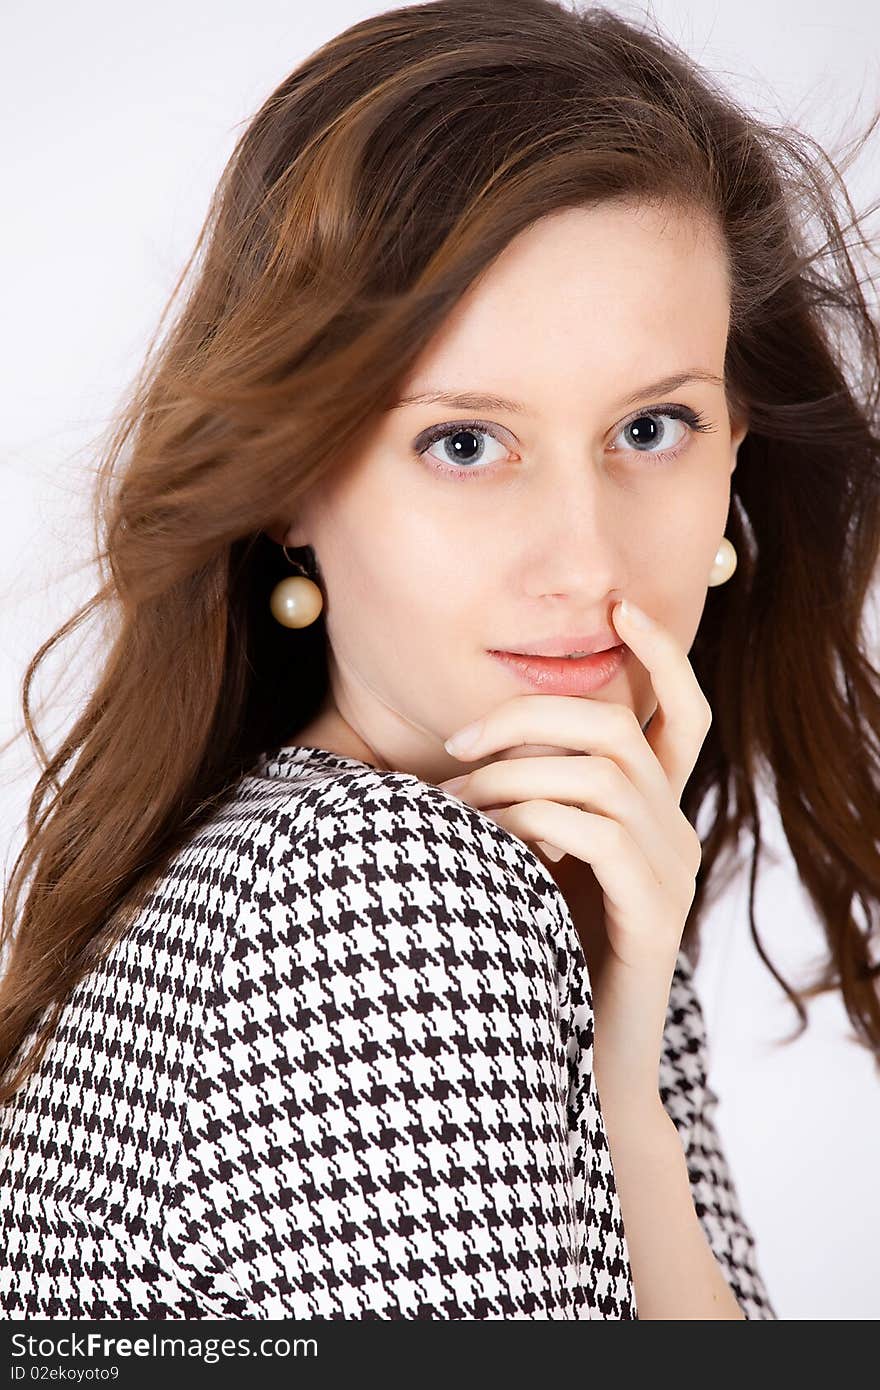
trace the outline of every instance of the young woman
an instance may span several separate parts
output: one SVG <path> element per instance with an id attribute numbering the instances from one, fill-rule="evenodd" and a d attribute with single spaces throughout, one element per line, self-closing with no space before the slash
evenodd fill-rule
<path id="1" fill-rule="evenodd" d="M 54 643 L 94 610 L 112 615 L 109 650 L 89 703 L 40 776 L 6 901 L 1 1020 L 0 1306 L 10 1318 L 775 1318 L 713 1122 L 705 1033 L 691 974 L 711 869 L 746 827 L 760 849 L 754 779 L 768 766 L 791 848 L 829 936 L 825 989 L 839 988 L 864 1045 L 878 1049 L 880 1021 L 869 930 L 878 895 L 877 682 L 859 631 L 880 537 L 877 411 L 880 351 L 826 171 L 801 136 L 760 126 L 665 39 L 600 8 L 576 12 L 548 0 L 439 0 L 360 21 L 302 63 L 268 99 L 238 143 L 198 244 L 202 259 L 176 323 L 142 376 L 109 444 L 98 496 L 106 580 Z M 857 341 L 864 378 L 857 388 L 844 371 L 846 331 Z M 693 828 L 711 794 L 707 834 Z M 448 739 L 476 722 L 471 743 Z"/>

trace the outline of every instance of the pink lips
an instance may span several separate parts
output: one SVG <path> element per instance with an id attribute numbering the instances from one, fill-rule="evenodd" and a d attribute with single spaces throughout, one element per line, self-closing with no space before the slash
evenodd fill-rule
<path id="1" fill-rule="evenodd" d="M 622 667 L 628 650 L 625 645 L 621 644 L 610 649 L 579 658 L 522 655 L 508 652 L 490 651 L 490 655 L 501 661 L 517 674 L 529 685 L 543 693 L 576 696 L 586 695 L 608 683 Z"/>
<path id="2" fill-rule="evenodd" d="M 620 644 L 619 634 L 609 628 L 603 628 L 588 634 L 580 633 L 563 634 L 537 641 L 524 648 L 510 649 L 512 655 L 550 657 L 563 657 L 575 652 L 593 654 L 610 649 Z"/>

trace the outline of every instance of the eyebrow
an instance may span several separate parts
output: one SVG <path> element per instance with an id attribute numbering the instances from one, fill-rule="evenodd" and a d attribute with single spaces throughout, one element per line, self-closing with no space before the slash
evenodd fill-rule
<path id="1" fill-rule="evenodd" d="M 431 390 L 425 392 L 405 395 L 393 404 L 392 409 L 413 404 L 442 404 L 465 410 L 501 410 L 519 414 L 528 414 L 528 407 L 521 402 L 490 393 L 453 393 L 441 390 Z M 695 368 L 668 376 L 647 384 L 618 403 L 621 409 L 640 400 L 647 396 L 663 394 L 674 390 L 690 381 L 700 381 L 721 386 L 725 385 L 724 378 L 705 369 Z"/>

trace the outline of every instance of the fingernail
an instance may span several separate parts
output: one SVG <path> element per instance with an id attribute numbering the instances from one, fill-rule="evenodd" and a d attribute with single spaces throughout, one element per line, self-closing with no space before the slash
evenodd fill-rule
<path id="1" fill-rule="evenodd" d="M 466 751 L 476 745 L 483 730 L 484 721 L 480 720 L 465 726 L 445 741 L 444 746 L 449 753 L 454 754 Z"/>
<path id="2" fill-rule="evenodd" d="M 625 621 L 631 622 L 634 626 L 645 630 L 650 629 L 654 625 L 651 619 L 637 606 L 629 600 L 623 599 L 620 606 Z"/>

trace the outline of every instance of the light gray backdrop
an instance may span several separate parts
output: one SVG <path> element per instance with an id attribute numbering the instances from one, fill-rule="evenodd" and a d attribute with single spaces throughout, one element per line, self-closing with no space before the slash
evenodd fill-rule
<path id="1" fill-rule="evenodd" d="M 95 441 L 140 362 L 149 335 L 189 249 L 238 131 L 278 81 L 310 51 L 349 24 L 389 6 L 329 0 L 315 7 L 277 0 L 154 1 L 149 7 L 98 0 L 46 6 L 5 0 L 0 59 L 5 205 L 0 219 L 3 301 L 0 437 L 0 739 L 18 724 L 20 683 L 35 648 L 92 592 L 92 528 L 86 508 Z M 720 1096 L 719 1124 L 770 1292 L 782 1319 L 876 1319 L 880 1313 L 880 1207 L 877 1186 L 880 1086 L 869 1054 L 853 1042 L 843 1008 L 834 997 L 812 1003 L 807 1035 L 789 1048 L 774 1045 L 794 1024 L 795 1014 L 754 949 L 748 929 L 746 874 L 742 874 L 708 916 L 698 980 L 711 1042 L 710 1083 Z M 664 29 L 766 119 L 795 122 L 829 146 L 859 129 L 880 100 L 880 16 L 873 0 L 686 3 L 661 0 L 651 8 Z M 800 886 L 773 808 L 765 801 L 762 819 L 773 850 L 758 883 L 757 914 L 764 941 L 783 971 L 804 980 L 823 953 L 823 936 Z M 98 633 L 69 640 L 36 691 L 50 702 L 40 728 L 51 749 L 88 689 Z M 23 740 L 0 768 L 0 837 L 7 874 L 21 842 L 25 810 L 36 767 Z M 847 179 L 859 207 L 879 196 L 877 139 Z M 642 7 L 618 3 L 618 12 L 638 15 Z"/>

